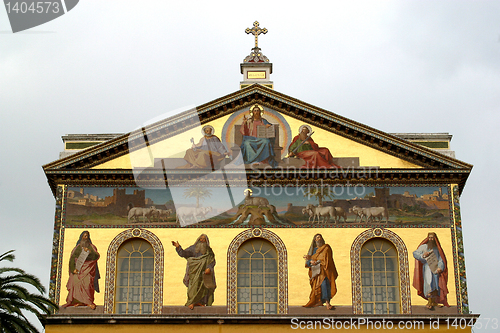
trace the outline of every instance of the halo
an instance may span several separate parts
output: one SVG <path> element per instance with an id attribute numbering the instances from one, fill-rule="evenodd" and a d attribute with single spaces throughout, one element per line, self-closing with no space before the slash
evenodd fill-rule
<path id="1" fill-rule="evenodd" d="M 213 126 L 209 125 L 205 125 L 204 127 L 203 125 L 201 132 L 203 136 L 207 135 L 205 134 L 205 130 L 208 126 L 209 129 L 210 127 L 212 131 L 212 135 L 213 135 L 215 131 Z"/>
<path id="2" fill-rule="evenodd" d="M 303 128 L 306 127 L 309 131 L 309 133 L 312 133 L 312 129 L 311 126 L 304 124 L 305 125 L 301 125 L 299 128 L 299 133 L 301 133 Z"/>
<path id="3" fill-rule="evenodd" d="M 264 110 L 263 107 L 258 104 L 256 104 L 252 106 L 249 109 L 250 114 L 253 118 L 253 110 L 256 106 L 257 107 L 260 109 L 261 113 L 262 116 L 264 114 Z"/>
<path id="4" fill-rule="evenodd" d="M 245 196 L 246 196 L 247 190 L 250 194 L 250 196 L 251 196 L 253 192 L 254 191 L 250 189 L 246 189 L 243 191 Z"/>

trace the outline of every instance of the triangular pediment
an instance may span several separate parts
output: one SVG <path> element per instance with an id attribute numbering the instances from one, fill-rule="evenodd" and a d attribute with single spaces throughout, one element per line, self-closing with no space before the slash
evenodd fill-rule
<path id="1" fill-rule="evenodd" d="M 261 85 L 255 84 L 248 87 L 181 113 L 90 148 L 73 155 L 55 161 L 44 166 L 46 172 L 85 170 L 129 170 L 133 167 L 148 168 L 155 167 L 163 159 L 170 159 L 163 162 L 162 167 L 169 167 L 182 169 L 184 153 L 192 147 L 192 141 L 197 145 L 202 137 L 202 127 L 209 125 L 213 127 L 214 133 L 224 144 L 231 157 L 232 148 L 241 144 L 240 126 L 252 107 L 257 105 L 263 109 L 263 119 L 276 126 L 277 140 L 276 145 L 283 150 L 276 152 L 277 160 L 283 160 L 288 154 L 288 148 L 302 125 L 307 125 L 314 133 L 313 140 L 319 147 L 328 149 L 339 166 L 344 167 L 373 167 L 386 170 L 434 170 L 451 171 L 468 174 L 473 166 L 427 148 L 402 139 L 293 98 Z M 168 164 L 176 159 L 175 163 Z"/>

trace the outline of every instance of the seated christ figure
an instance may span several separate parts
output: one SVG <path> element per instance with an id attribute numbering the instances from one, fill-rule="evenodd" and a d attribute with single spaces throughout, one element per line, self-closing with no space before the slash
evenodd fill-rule
<path id="1" fill-rule="evenodd" d="M 255 106 L 251 109 L 249 118 L 245 117 L 240 129 L 241 134 L 243 135 L 242 144 L 240 146 L 244 164 L 261 163 L 267 163 L 275 169 L 279 164 L 276 162 L 273 148 L 274 142 L 274 138 L 259 138 L 257 134 L 258 126 L 264 126 L 267 128 L 274 126 L 262 117 L 262 111 L 259 106 Z"/>

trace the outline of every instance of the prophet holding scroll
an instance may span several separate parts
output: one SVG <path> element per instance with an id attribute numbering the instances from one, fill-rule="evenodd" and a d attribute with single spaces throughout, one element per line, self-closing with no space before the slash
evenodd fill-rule
<path id="1" fill-rule="evenodd" d="M 94 303 L 94 291 L 99 292 L 99 287 L 98 280 L 100 277 L 97 262 L 100 256 L 95 246 L 93 245 L 88 231 L 83 231 L 80 236 L 75 247 L 71 253 L 69 265 L 69 278 L 67 283 L 68 295 L 64 307 L 73 306 L 87 306 L 94 310 L 96 306 Z"/>

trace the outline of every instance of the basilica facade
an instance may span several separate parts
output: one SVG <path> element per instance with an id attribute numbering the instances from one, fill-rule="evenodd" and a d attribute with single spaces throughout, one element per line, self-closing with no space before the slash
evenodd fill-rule
<path id="1" fill-rule="evenodd" d="M 477 317 L 469 312 L 459 200 L 472 166 L 454 158 L 448 134 L 388 134 L 274 90 L 271 79 L 272 65 L 258 46 L 257 35 L 264 33 L 257 23 L 248 32 L 256 36 L 255 46 L 240 66 L 243 79 L 237 91 L 145 127 L 122 135 L 65 135 L 65 149 L 59 160 L 43 165 L 56 205 L 50 286 L 50 296 L 61 308 L 47 320 L 46 332 L 76 332 L 91 324 L 93 333 L 107 330 L 156 332 L 166 329 L 182 331 L 198 329 L 237 330 L 271 329 L 285 331 L 317 325 L 323 328 L 345 328 L 348 322 L 365 331 L 387 319 L 395 326 L 414 322 L 426 329 L 447 327 L 446 320 L 466 320 L 472 324 Z"/>

